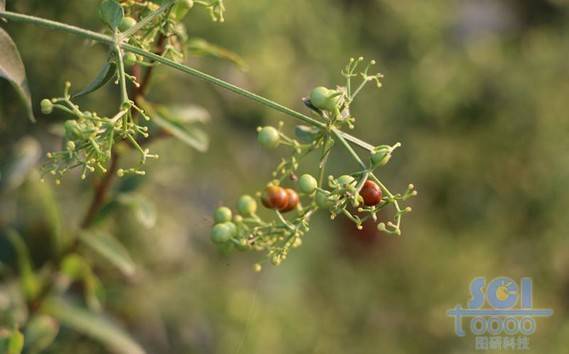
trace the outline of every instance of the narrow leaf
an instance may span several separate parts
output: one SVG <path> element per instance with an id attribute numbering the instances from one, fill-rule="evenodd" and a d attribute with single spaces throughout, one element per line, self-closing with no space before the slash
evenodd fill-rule
<path id="1" fill-rule="evenodd" d="M 53 298 L 46 301 L 42 308 L 45 313 L 50 315 L 59 320 L 62 324 L 87 336 L 100 342 L 115 353 L 128 354 L 143 354 L 145 353 L 141 346 L 137 343 L 125 332 L 113 322 L 102 316 L 77 307 L 70 304 L 66 300 Z"/>
<path id="2" fill-rule="evenodd" d="M 202 130 L 192 125 L 187 125 L 183 124 L 181 119 L 172 119 L 171 115 L 165 107 L 158 106 L 156 108 L 148 102 L 141 102 L 141 104 L 144 109 L 151 117 L 154 123 L 165 131 L 181 141 L 201 152 L 205 152 L 209 147 L 209 139 L 206 133 Z"/>
<path id="3" fill-rule="evenodd" d="M 124 16 L 124 11 L 120 4 L 115 0 L 104 0 L 99 4 L 98 11 L 100 19 L 112 29 L 115 30 L 120 24 Z"/>
<path id="4" fill-rule="evenodd" d="M 172 135 L 176 138 L 199 151 L 204 152 L 208 150 L 209 146 L 209 139 L 206 133 L 202 130 L 196 127 L 191 126 L 185 127 L 168 121 L 157 115 L 153 117 L 153 122 Z"/>
<path id="5" fill-rule="evenodd" d="M 84 244 L 92 249 L 107 260 L 121 271 L 125 276 L 132 276 L 135 272 L 135 265 L 126 248 L 115 238 L 105 233 L 84 231 L 80 234 L 79 238 Z"/>
<path id="6" fill-rule="evenodd" d="M 24 343 L 24 338 L 23 334 L 19 331 L 18 330 L 14 330 L 11 335 L 8 344 L 8 349 L 7 354 L 20 354 L 22 351 Z"/>
<path id="7" fill-rule="evenodd" d="M 7 32 L 0 28 L 0 78 L 3 78 L 9 81 L 14 87 L 24 102 L 29 117 L 31 121 L 35 121 L 32 108 L 31 95 L 27 83 L 25 68 L 16 45 L 15 44 Z"/>
<path id="8" fill-rule="evenodd" d="M 187 47 L 190 52 L 195 55 L 210 56 L 229 61 L 237 65 L 240 69 L 245 70 L 248 68 L 246 63 L 240 56 L 233 52 L 227 49 L 212 44 L 205 40 L 200 38 L 196 38 L 189 41 Z"/>
<path id="9" fill-rule="evenodd" d="M 107 62 L 101 69 L 94 80 L 81 91 L 73 95 L 73 99 L 74 98 L 80 97 L 91 93 L 97 90 L 103 86 L 111 80 L 115 76 L 116 70 L 116 64 L 114 63 Z"/>
<path id="10" fill-rule="evenodd" d="M 28 300 L 34 299 L 40 289 L 40 285 L 39 280 L 33 270 L 28 248 L 19 233 L 12 229 L 7 230 L 7 237 L 16 252 L 18 265 L 18 269 L 20 273 L 20 279 L 22 288 Z"/>
<path id="11" fill-rule="evenodd" d="M 204 108 L 200 106 L 196 105 L 181 105 L 179 106 L 173 106 L 168 108 L 161 106 L 157 106 L 156 109 L 160 116 L 173 122 L 183 124 L 200 123 L 204 123 L 208 122 L 211 118 L 209 112 Z"/>

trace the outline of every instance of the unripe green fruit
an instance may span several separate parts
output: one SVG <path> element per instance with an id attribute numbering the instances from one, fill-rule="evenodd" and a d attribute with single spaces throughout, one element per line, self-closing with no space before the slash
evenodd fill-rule
<path id="1" fill-rule="evenodd" d="M 317 180 L 312 176 L 308 174 L 303 174 L 299 179 L 298 183 L 300 191 L 306 194 L 310 194 L 314 192 L 318 185 Z"/>
<path id="2" fill-rule="evenodd" d="M 279 131 L 275 128 L 270 126 L 266 126 L 261 129 L 258 133 L 258 141 L 264 146 L 268 148 L 274 148 L 278 146 L 280 141 L 280 135 Z"/>
<path id="3" fill-rule="evenodd" d="M 338 97 L 333 95 L 337 93 L 336 92 L 325 87 L 320 86 L 312 90 L 310 97 L 310 101 L 314 107 L 323 110 L 329 111 L 333 111 L 337 107 L 338 103 Z"/>
<path id="4" fill-rule="evenodd" d="M 214 243 L 221 244 L 226 242 L 229 241 L 234 234 L 235 230 L 231 227 L 230 223 L 222 223 L 214 226 L 211 233 L 211 238 Z"/>
<path id="5" fill-rule="evenodd" d="M 53 113 L 53 103 L 48 99 L 44 99 L 40 102 L 41 112 L 46 115 Z"/>
<path id="6" fill-rule="evenodd" d="M 391 149 L 389 148 L 380 148 L 380 149 L 372 153 L 370 159 L 372 163 L 372 165 L 377 167 L 386 165 L 389 161 L 391 157 Z"/>
<path id="7" fill-rule="evenodd" d="M 350 185 L 354 184 L 355 180 L 352 176 L 348 175 L 342 175 L 344 176 L 340 176 L 336 181 L 340 186 L 347 187 Z"/>
<path id="8" fill-rule="evenodd" d="M 125 66 L 129 67 L 132 66 L 137 63 L 138 59 L 136 55 L 137 54 L 131 53 L 133 52 L 129 52 L 124 55 L 123 59 Z"/>
<path id="9" fill-rule="evenodd" d="M 188 13 L 190 9 L 194 6 L 194 1 L 192 0 L 178 0 L 172 9 L 171 14 L 174 20 L 179 21 L 183 20 Z"/>
<path id="10" fill-rule="evenodd" d="M 329 200 L 328 201 L 328 196 L 325 192 L 321 191 L 318 191 L 315 196 L 315 201 L 318 207 L 326 209 L 330 208 L 331 204 Z"/>
<path id="11" fill-rule="evenodd" d="M 226 222 L 231 221 L 232 217 L 232 213 L 230 209 L 226 207 L 220 207 L 215 211 L 214 216 L 214 220 L 215 224 L 223 223 Z"/>
<path id="12" fill-rule="evenodd" d="M 244 195 L 239 198 L 237 205 L 237 209 L 239 213 L 243 215 L 248 216 L 255 214 L 255 213 L 257 209 L 257 203 L 254 198 L 248 195 Z"/>
<path id="13" fill-rule="evenodd" d="M 128 30 L 137 24 L 137 22 L 134 18 L 130 17 L 124 17 L 121 22 L 119 26 L 119 30 L 122 32 L 124 32 Z"/>

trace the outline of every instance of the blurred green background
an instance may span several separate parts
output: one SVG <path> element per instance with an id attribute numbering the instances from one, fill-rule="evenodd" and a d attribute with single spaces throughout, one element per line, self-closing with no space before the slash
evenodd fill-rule
<path id="1" fill-rule="evenodd" d="M 140 268 L 135 277 L 127 280 L 112 269 L 96 269 L 106 288 L 106 309 L 151 353 L 475 353 L 473 337 L 457 338 L 446 310 L 469 301 L 468 285 L 474 276 L 534 277 L 534 305 L 555 309 L 554 317 L 537 321 L 537 333 L 530 338 L 531 353 L 566 353 L 569 342 L 569 217 L 569 190 L 566 184 L 569 177 L 569 7 L 565 0 L 505 1 L 498 0 L 430 1 L 372 0 L 267 0 L 227 1 L 226 22 L 214 25 L 203 10 L 191 14 L 187 20 L 189 32 L 240 54 L 248 65 L 248 72 L 216 58 L 189 58 L 188 64 L 305 112 L 301 100 L 314 86 L 341 83 L 340 69 L 352 55 L 376 59 L 384 76 L 384 88 L 367 90 L 356 105 L 356 135 L 373 144 L 404 143 L 380 175 L 393 189 L 403 191 L 408 183 L 414 183 L 421 194 L 411 202 L 414 212 L 404 219 L 403 237 L 389 237 L 368 229 L 361 232 L 341 218 L 332 223 L 319 214 L 303 244 L 279 267 L 266 266 L 260 274 L 251 270 L 259 255 L 238 253 L 221 255 L 210 242 L 211 211 L 222 203 L 231 203 L 244 193 L 253 193 L 267 181 L 282 152 L 266 152 L 256 142 L 255 127 L 283 120 L 289 129 L 295 125 L 290 118 L 200 81 L 165 68 L 158 69 L 150 96 L 154 101 L 176 104 L 198 104 L 212 115 L 206 129 L 212 140 L 210 151 L 202 155 L 171 139 L 153 145 L 162 158 L 148 166 L 149 173 L 138 187 L 157 210 L 157 225 L 147 230 L 127 208 L 107 225 L 128 247 Z M 67 235 L 76 229 L 91 196 L 90 182 L 80 182 L 78 176 L 66 176 L 61 187 L 29 177 L 19 188 L 0 194 L 0 227 L 16 224 L 25 236 L 37 267 L 49 257 L 48 235 L 54 231 L 53 220 L 61 219 Z M 11 22 L 4 26 L 16 40 L 25 63 L 36 108 L 41 98 L 59 96 L 66 79 L 78 87 L 89 82 L 105 59 L 105 49 L 72 36 Z M 32 137 L 40 143 L 42 153 L 58 148 L 59 140 L 49 127 L 65 117 L 40 116 L 37 125 L 28 122 L 14 92 L 6 82 L 0 82 L 0 158 L 3 169 L 10 165 L 21 148 L 35 149 Z M 99 30 L 95 1 L 21 0 L 7 2 L 10 9 Z M 48 353 L 102 353 L 107 349 L 64 327 Z M 111 86 L 79 102 L 86 107 L 109 113 L 118 101 Z M 1 279 L 10 279 L 10 247 L 1 242 Z M 340 151 L 332 159 L 335 171 L 351 171 L 357 166 Z M 6 293 L 0 293 L 0 310 L 6 306 Z"/>

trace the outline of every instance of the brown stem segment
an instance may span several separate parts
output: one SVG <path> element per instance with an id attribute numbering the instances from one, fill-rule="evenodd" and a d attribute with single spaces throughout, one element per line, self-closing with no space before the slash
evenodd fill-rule
<path id="1" fill-rule="evenodd" d="M 103 205 L 105 201 L 118 167 L 118 163 L 119 155 L 113 151 L 111 157 L 110 165 L 107 172 L 96 186 L 94 196 L 87 212 L 81 224 L 81 228 L 84 229 L 88 228 L 94 220 L 98 212 Z"/>

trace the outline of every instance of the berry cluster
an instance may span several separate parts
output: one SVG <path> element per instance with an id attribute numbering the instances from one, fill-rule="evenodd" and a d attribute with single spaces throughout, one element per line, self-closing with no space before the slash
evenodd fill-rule
<path id="1" fill-rule="evenodd" d="M 356 119 L 350 114 L 350 107 L 354 99 L 367 83 L 373 81 L 380 87 L 381 74 L 369 75 L 369 70 L 374 61 L 370 62 L 362 72 L 357 71 L 363 59 L 351 59 L 342 73 L 346 80 L 346 85 L 331 89 L 324 87 L 316 87 L 303 102 L 317 118 L 312 125 L 300 125 L 294 128 L 294 137 L 284 134 L 282 121 L 278 127 L 267 126 L 258 128 L 258 142 L 270 150 L 284 145 L 292 149 L 290 156 L 282 159 L 273 172 L 273 180 L 260 192 L 254 196 L 244 195 L 238 201 L 235 216 L 228 207 L 220 207 L 215 211 L 213 228 L 211 233 L 212 241 L 221 247 L 245 250 L 264 251 L 272 264 L 278 265 L 286 258 L 290 249 L 297 247 L 302 243 L 302 238 L 309 229 L 310 218 L 318 210 L 326 210 L 333 220 L 339 215 L 343 215 L 353 221 L 358 229 L 362 229 L 364 221 L 371 219 L 377 223 L 378 230 L 391 234 L 400 235 L 401 216 L 411 211 L 411 207 L 401 208 L 400 203 L 418 194 L 411 184 L 403 194 L 394 194 L 375 176 L 374 171 L 388 163 L 394 150 L 402 144 L 373 146 L 343 133 L 342 128 L 353 129 Z M 326 166 L 334 146 L 338 143 L 348 150 L 359 166 L 359 170 L 338 177 L 330 176 L 326 177 Z M 307 173 L 300 174 L 301 161 L 311 153 L 319 153 L 318 179 Z M 392 221 L 380 222 L 377 215 L 388 206 L 393 206 L 395 215 Z M 264 220 L 258 215 L 257 201 L 275 214 L 273 220 Z M 355 151 L 350 142 L 367 150 L 369 163 L 365 163 Z M 352 91 L 352 79 L 359 76 L 362 80 L 358 87 Z M 255 269 L 260 270 L 262 265 L 256 264 Z"/>

